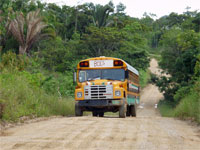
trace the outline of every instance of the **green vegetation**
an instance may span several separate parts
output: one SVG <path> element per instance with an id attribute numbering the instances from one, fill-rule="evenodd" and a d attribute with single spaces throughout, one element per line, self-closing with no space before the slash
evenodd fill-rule
<path id="1" fill-rule="evenodd" d="M 183 119 L 189 119 L 197 121 L 199 124 L 200 122 L 200 84 L 200 78 L 199 78 L 195 85 L 190 88 L 188 88 L 189 92 L 188 94 L 183 93 L 184 89 L 185 88 L 179 89 L 179 91 L 175 94 L 174 98 L 176 99 L 180 96 L 181 96 L 180 103 L 179 103 L 176 105 L 173 103 L 169 101 L 160 101 L 159 105 L 158 106 L 162 115 L 162 116 L 169 117 L 179 117 Z M 179 95 L 182 94 L 184 95 Z"/>
<path id="2" fill-rule="evenodd" d="M 167 117 L 175 117 L 174 114 L 174 104 L 169 102 L 170 101 L 161 100 L 158 105 L 158 107 L 162 116 Z"/>
<path id="3" fill-rule="evenodd" d="M 195 94 L 196 88 L 192 85 L 198 85 L 198 78 L 200 75 L 200 68 L 198 58 L 200 51 L 200 13 L 197 11 L 188 11 L 179 15 L 175 13 L 160 18 L 156 20 L 152 19 L 154 15 L 145 13 L 142 19 L 126 16 L 125 11 L 126 7 L 121 3 L 116 6 L 111 2 L 105 5 L 95 5 L 92 3 L 87 3 L 73 7 L 64 5 L 60 6 L 53 3 L 44 3 L 38 0 L 0 0 L 0 109 L 0 119 L 9 120 L 15 120 L 24 115 L 29 116 L 68 115 L 73 113 L 73 93 L 75 85 L 73 83 L 73 73 L 79 61 L 86 58 L 102 56 L 118 57 L 126 61 L 140 71 L 140 81 L 142 88 L 146 85 L 150 77 L 147 69 L 149 65 L 150 58 L 157 58 L 160 62 L 161 68 L 167 73 L 171 74 L 171 77 L 154 78 L 154 80 L 164 94 L 166 100 L 173 104 L 177 109 L 173 115 L 183 117 L 194 117 L 197 121 L 199 117 L 194 115 L 198 107 L 194 107 L 195 110 L 188 113 L 185 112 L 192 109 L 186 106 L 192 103 L 192 106 L 199 106 L 199 100 Z"/>
<path id="4" fill-rule="evenodd" d="M 199 92 L 199 83 L 200 69 L 199 65 L 200 57 L 200 29 L 199 31 L 200 23 L 200 14 L 196 11 L 192 12 L 188 11 L 180 15 L 172 13 L 168 16 L 163 17 L 156 21 L 161 25 L 157 30 L 160 34 L 158 48 L 162 49 L 160 50 L 161 57 L 159 65 L 166 73 L 171 75 L 167 77 L 166 76 L 158 77 L 152 76 L 152 79 L 164 94 L 165 100 L 163 100 L 167 102 L 160 102 L 160 107 L 161 113 L 167 116 L 174 116 L 182 118 L 192 118 L 199 122 L 199 117 L 200 99 L 198 94 Z"/>
<path id="5" fill-rule="evenodd" d="M 140 84 L 141 88 L 144 88 L 148 83 L 150 79 L 150 74 L 149 70 L 143 71 L 145 70 L 142 70 L 138 73 L 140 73 Z"/>
<path id="6" fill-rule="evenodd" d="M 0 103 L 5 105 L 2 118 L 4 120 L 10 120 L 14 121 L 23 116 L 34 116 L 38 117 L 40 116 L 61 115 L 70 115 L 74 114 L 74 107 L 73 109 L 74 102 L 72 99 L 60 98 L 58 96 L 54 95 L 47 94 L 44 90 L 38 87 L 32 83 L 31 84 L 29 80 L 26 76 L 26 72 L 24 73 L 6 73 L 6 72 L 1 74 L 0 79 L 0 85 L 1 83 L 0 89 L 1 93 L 0 94 L 0 99 L 5 101 L 1 101 Z"/>
<path id="7" fill-rule="evenodd" d="M 175 116 L 177 117 L 186 118 L 190 118 L 197 121 L 199 124 L 200 122 L 200 78 L 196 81 L 195 85 L 192 86 L 192 88 L 190 88 L 190 92 L 185 96 L 182 98 L 180 102 L 177 106 L 174 111 L 175 111 Z"/>
<path id="8" fill-rule="evenodd" d="M 62 97 L 62 90 L 60 93 L 59 89 L 55 89 L 56 87 L 55 83 L 51 83 L 51 87 L 48 83 L 54 81 L 41 73 L 31 73 L 23 69 L 30 67 L 28 63 L 27 57 L 14 54 L 10 52 L 4 54 L 2 58 L 3 61 L 0 64 L 1 71 L 0 78 L 0 105 L 1 109 L 0 113 L 1 119 L 6 120 L 15 121 L 19 118 L 23 116 L 28 116 L 32 117 L 33 116 L 37 117 L 41 116 L 60 115 L 70 115 L 74 114 L 74 102 L 72 98 Z M 46 81 L 51 80 L 53 81 Z"/>

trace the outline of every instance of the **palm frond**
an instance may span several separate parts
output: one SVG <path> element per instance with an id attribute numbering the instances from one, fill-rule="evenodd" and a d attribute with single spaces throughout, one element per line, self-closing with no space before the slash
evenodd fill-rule
<path id="1" fill-rule="evenodd" d="M 41 33 L 41 30 L 47 26 L 43 21 L 42 23 L 42 19 L 39 15 L 39 12 L 41 11 L 38 10 L 34 12 L 30 12 L 27 16 L 27 20 L 26 18 L 28 26 L 28 27 L 26 39 L 27 45 L 31 45 L 39 38 L 35 38 Z"/>
<path id="2" fill-rule="evenodd" d="M 19 45 L 25 45 L 24 36 L 24 25 L 25 21 L 24 23 L 24 18 L 22 14 L 18 15 L 17 15 L 16 19 L 9 21 L 8 26 L 8 32 L 11 32 L 16 40 L 19 42 Z"/>
<path id="3" fill-rule="evenodd" d="M 7 26 L 8 33 L 9 31 L 19 43 L 19 52 L 22 54 L 28 52 L 31 47 L 33 43 L 37 41 L 41 35 L 41 30 L 45 28 L 47 25 L 43 22 L 41 17 L 39 15 L 40 11 L 38 8 L 38 10 L 31 12 L 28 13 L 25 19 L 22 13 L 17 14 L 15 19 L 12 20 L 8 19 L 9 20 Z M 25 22 L 27 25 L 27 33 L 25 37 L 24 28 Z"/>

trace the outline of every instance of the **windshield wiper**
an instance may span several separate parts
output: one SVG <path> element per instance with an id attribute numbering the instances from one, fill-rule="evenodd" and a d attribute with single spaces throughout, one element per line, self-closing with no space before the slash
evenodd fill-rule
<path id="1" fill-rule="evenodd" d="M 108 78 L 103 78 L 106 80 L 113 80 L 122 81 L 120 80 Z"/>
<path id="2" fill-rule="evenodd" d="M 89 80 L 85 80 L 88 81 L 92 81 L 96 79 L 87 79 Z"/>
<path id="3" fill-rule="evenodd" d="M 98 77 L 90 78 L 86 81 L 90 81 L 98 79 L 98 78 L 101 79 L 99 76 Z"/>

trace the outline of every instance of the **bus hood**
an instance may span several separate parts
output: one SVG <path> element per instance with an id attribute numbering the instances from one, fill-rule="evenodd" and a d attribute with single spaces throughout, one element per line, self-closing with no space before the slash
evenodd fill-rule
<path id="1" fill-rule="evenodd" d="M 100 79 L 98 80 L 87 81 L 81 84 L 84 86 L 87 85 L 117 85 L 125 81 L 113 80 Z"/>

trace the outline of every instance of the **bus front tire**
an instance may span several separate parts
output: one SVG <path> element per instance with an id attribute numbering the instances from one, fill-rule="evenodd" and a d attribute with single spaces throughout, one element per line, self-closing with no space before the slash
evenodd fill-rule
<path id="1" fill-rule="evenodd" d="M 94 111 L 93 110 L 92 114 L 95 118 L 96 117 L 98 116 L 98 112 Z"/>
<path id="2" fill-rule="evenodd" d="M 99 112 L 99 117 L 104 117 L 104 112 Z"/>
<path id="3" fill-rule="evenodd" d="M 127 109 L 126 116 L 129 117 L 130 117 L 131 113 L 130 115 L 131 111 L 131 106 L 128 106 L 127 104 Z"/>
<path id="4" fill-rule="evenodd" d="M 125 118 L 126 116 L 126 105 L 123 103 L 119 108 L 119 118 Z"/>
<path id="5" fill-rule="evenodd" d="M 75 116 L 83 116 L 83 112 L 81 108 L 78 104 L 75 104 Z"/>

